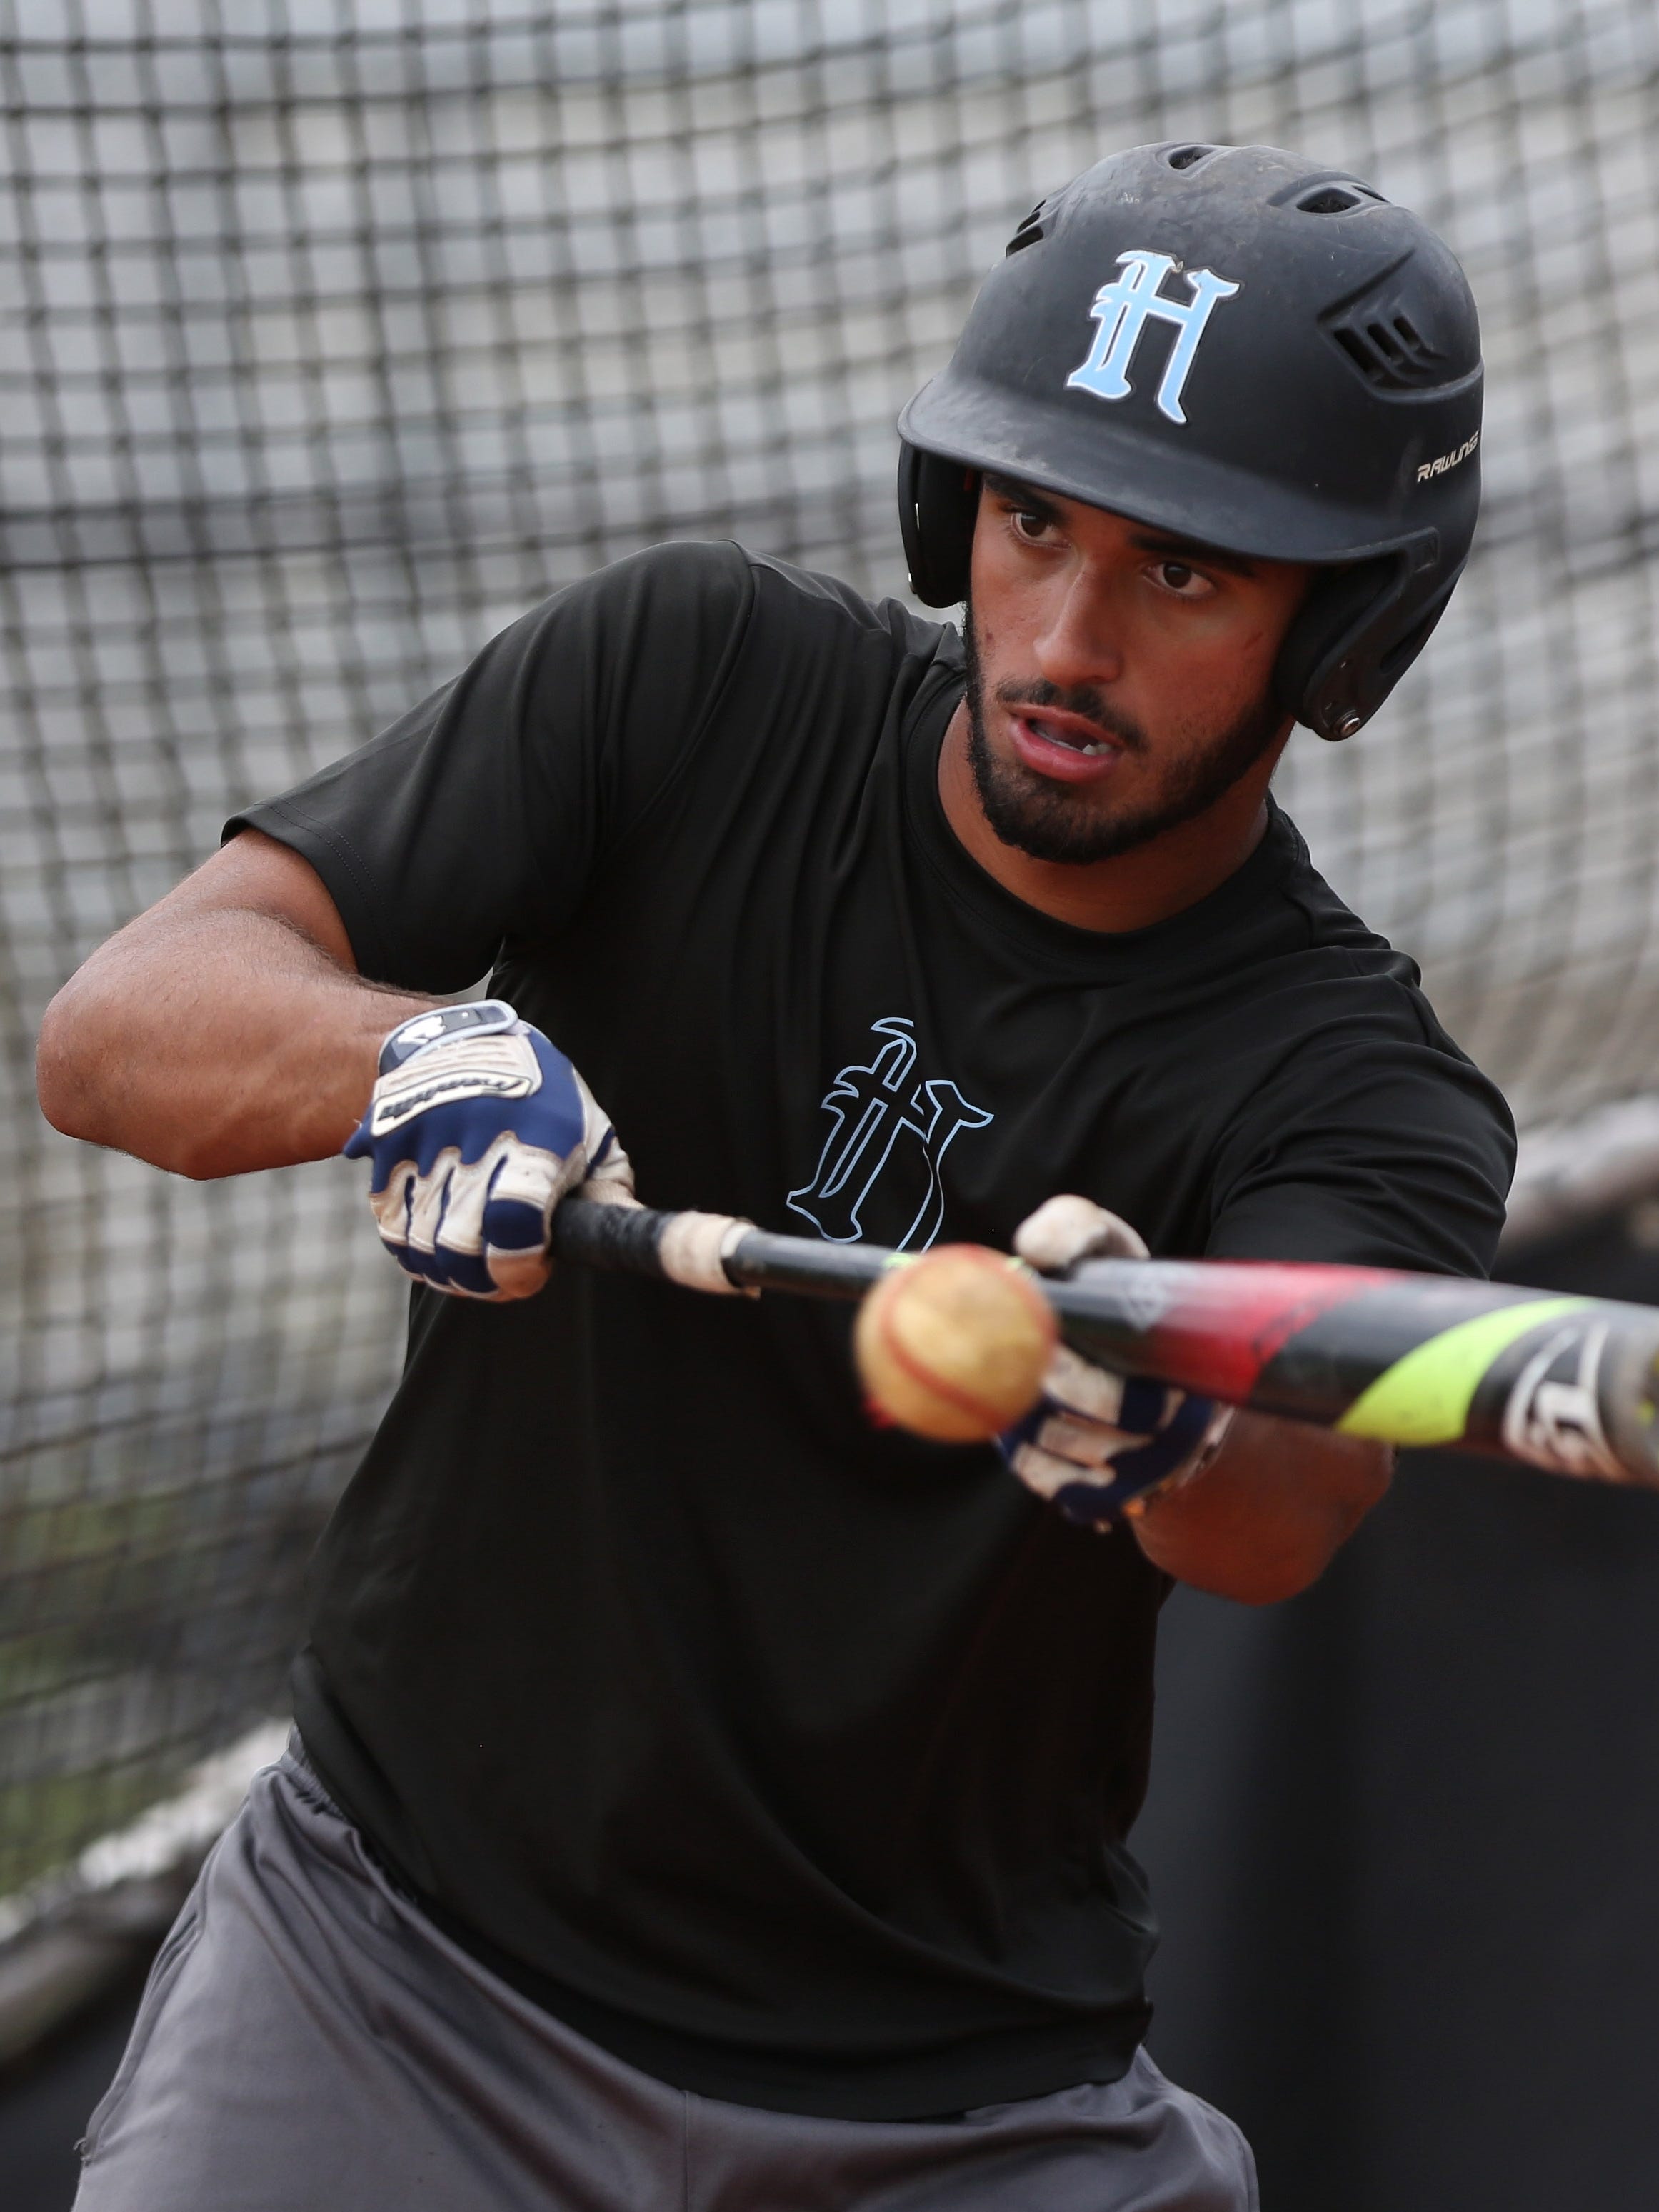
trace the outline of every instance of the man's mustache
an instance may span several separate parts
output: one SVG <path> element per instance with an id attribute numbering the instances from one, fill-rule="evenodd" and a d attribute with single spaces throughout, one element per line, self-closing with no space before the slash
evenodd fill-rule
<path id="1" fill-rule="evenodd" d="M 999 705 L 1011 709 L 1026 706 L 1050 708 L 1072 714 L 1091 722 L 1106 737 L 1130 750 L 1144 752 L 1147 747 L 1145 734 L 1140 726 L 1109 704 L 1101 693 L 1089 686 L 1064 689 L 1041 678 L 1024 682 L 1012 680 L 999 684 L 994 695 Z"/>

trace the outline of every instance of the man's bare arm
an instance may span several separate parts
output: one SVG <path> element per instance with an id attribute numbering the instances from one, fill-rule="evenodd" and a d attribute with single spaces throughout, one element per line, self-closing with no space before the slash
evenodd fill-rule
<path id="1" fill-rule="evenodd" d="M 258 831 L 246 830 L 93 955 L 51 1002 L 40 1036 L 36 1074 L 42 1111 L 58 1129 L 198 1180 L 319 1158 L 336 1153 L 361 1118 L 374 1081 L 378 1046 L 393 1025 L 434 1001 L 367 982 L 358 976 L 341 916 L 319 876 L 298 854 Z"/>
<path id="2" fill-rule="evenodd" d="M 1389 1447 L 1253 1413 L 1239 1413 L 1212 1466 L 1194 1480 L 1152 1498 L 1132 1523 L 1141 1549 L 1152 1561 L 1180 1581 L 1241 1602 L 1266 1605 L 1292 1595 L 1312 1583 L 1389 1486 L 1393 1454 Z"/>

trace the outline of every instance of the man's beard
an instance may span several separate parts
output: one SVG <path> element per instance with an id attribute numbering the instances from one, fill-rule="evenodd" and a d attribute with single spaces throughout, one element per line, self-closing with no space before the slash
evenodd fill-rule
<path id="1" fill-rule="evenodd" d="M 964 634 L 969 763 L 982 809 L 999 841 L 1042 861 L 1083 865 L 1110 859 L 1136 848 L 1206 811 L 1240 780 L 1273 744 L 1286 717 L 1268 696 L 1255 702 L 1203 750 L 1179 763 L 1160 793 L 1139 805 L 1105 817 L 1091 813 L 1070 787 L 993 755 L 986 732 L 983 676 L 970 605 L 965 612 Z M 999 688 L 1000 704 L 1049 707 L 1085 717 L 1133 753 L 1146 757 L 1150 748 L 1145 732 L 1087 686 L 1066 690 L 1037 679 Z"/>

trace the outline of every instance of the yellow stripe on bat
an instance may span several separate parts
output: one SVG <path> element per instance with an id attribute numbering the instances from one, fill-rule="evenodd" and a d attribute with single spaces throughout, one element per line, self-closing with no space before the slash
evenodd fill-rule
<path id="1" fill-rule="evenodd" d="M 1588 1298 L 1564 1297 L 1523 1301 L 1465 1321 L 1426 1340 L 1395 1363 L 1366 1389 L 1335 1425 L 1340 1432 L 1406 1445 L 1454 1443 L 1464 1435 L 1474 1393 L 1496 1358 L 1533 1328 L 1593 1304 Z"/>

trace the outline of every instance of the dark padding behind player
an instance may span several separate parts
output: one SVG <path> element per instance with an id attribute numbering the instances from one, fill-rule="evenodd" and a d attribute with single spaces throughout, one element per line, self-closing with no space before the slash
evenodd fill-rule
<path id="1" fill-rule="evenodd" d="M 984 286 L 951 364 L 904 412 L 902 518 L 919 595 L 970 607 L 966 635 L 731 544 L 664 545 L 557 593 L 374 744 L 229 823 L 222 852 L 97 954 L 54 1003 L 41 1042 L 42 1100 L 58 1127 L 194 1176 L 367 1154 L 380 1232 L 416 1280 L 404 1380 L 320 1547 L 290 1756 L 258 1778 L 160 1957 L 121 2074 L 89 2126 L 82 2212 L 314 2212 L 318 2205 L 725 2212 L 1217 2212 L 1255 2203 L 1249 2152 L 1228 2121 L 1164 2079 L 1143 2048 L 1152 1913 L 1127 1840 L 1146 1780 L 1155 1620 L 1172 1577 L 1254 1603 L 1307 1585 L 1387 1485 L 1381 1447 L 1238 1415 L 1062 1358 L 1039 1417 L 993 1448 L 930 1448 L 865 1421 L 841 1310 L 545 1268 L 550 1210 L 580 1182 L 836 1240 L 1012 1242 L 1049 1267 L 1091 1249 L 1358 1262 L 1479 1275 L 1493 1255 L 1513 1145 L 1504 1103 L 1438 1027 L 1411 964 L 1343 908 L 1268 790 L 1293 720 L 1340 738 L 1372 714 L 1428 635 L 1466 559 L 1476 507 L 1480 375 L 1474 305 L 1447 249 L 1364 184 L 1277 150 L 1163 145 L 1105 160 L 1034 212 Z M 718 1282 L 718 1255 L 689 1248 L 680 1273 Z M 436 1008 L 489 970 L 489 1005 Z"/>

